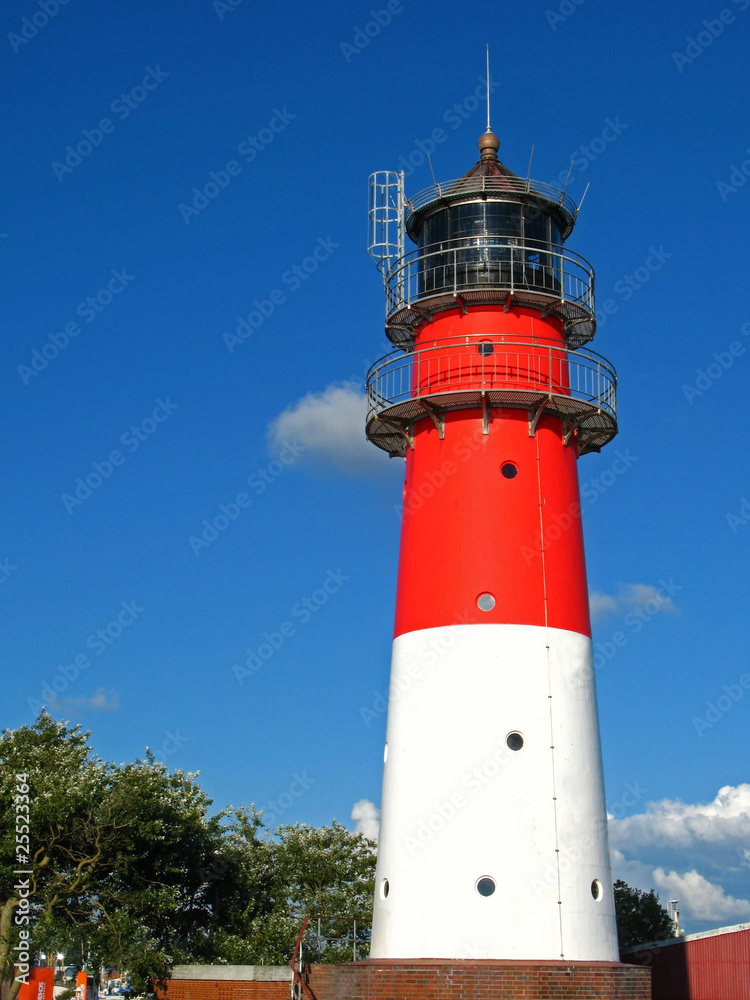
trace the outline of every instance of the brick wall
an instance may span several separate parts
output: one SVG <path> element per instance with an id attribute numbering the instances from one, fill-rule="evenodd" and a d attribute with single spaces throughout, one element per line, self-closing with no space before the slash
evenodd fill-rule
<path id="1" fill-rule="evenodd" d="M 313 965 L 308 968 L 307 979 L 318 1000 L 651 1000 L 650 971 L 643 968 L 612 963 L 515 962 L 507 961 L 456 961 L 388 962 L 372 960 L 344 965 Z M 219 968 L 214 971 L 221 979 L 210 978 L 214 970 L 203 968 L 199 978 L 172 978 L 164 991 L 157 991 L 157 1000 L 290 1000 L 290 969 L 282 967 L 265 967 L 257 973 L 262 979 L 232 979 L 227 968 Z"/>
<path id="2" fill-rule="evenodd" d="M 281 966 L 175 966 L 171 978 L 164 989 L 156 989 L 157 1000 L 290 1000 L 291 968 Z"/>
<path id="3" fill-rule="evenodd" d="M 166 990 L 156 990 L 157 1000 L 290 1000 L 290 984 L 286 982 L 255 982 L 215 981 L 203 980 L 170 980 Z"/>
<path id="4" fill-rule="evenodd" d="M 579 963 L 484 961 L 473 961 L 404 963 L 370 961 L 335 967 L 333 995 L 315 991 L 319 1000 L 651 1000 L 650 977 L 645 969 L 613 963 Z M 314 972 L 311 981 L 315 990 Z"/>

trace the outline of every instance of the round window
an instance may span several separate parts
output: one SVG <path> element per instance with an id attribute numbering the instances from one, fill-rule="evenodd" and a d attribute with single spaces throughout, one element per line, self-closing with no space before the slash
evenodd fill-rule
<path id="1" fill-rule="evenodd" d="M 603 895 L 602 884 L 598 879 L 594 879 L 591 884 L 591 893 L 594 900 L 601 900 Z"/>
<path id="2" fill-rule="evenodd" d="M 524 740 L 522 735 L 517 732 L 511 732 L 506 739 L 507 746 L 513 751 L 519 751 L 524 745 Z"/>
<path id="3" fill-rule="evenodd" d="M 481 611 L 488 612 L 492 610 L 495 606 L 495 598 L 490 592 L 485 592 L 480 594 L 476 602 L 478 607 Z"/>
<path id="4" fill-rule="evenodd" d="M 501 467 L 501 473 L 505 479 L 512 479 L 516 477 L 518 473 L 518 468 L 516 464 L 512 462 L 505 462 Z"/>
<path id="5" fill-rule="evenodd" d="M 476 891 L 482 896 L 486 897 L 490 896 L 495 892 L 496 886 L 495 881 L 490 877 L 485 876 L 479 879 L 476 883 Z"/>

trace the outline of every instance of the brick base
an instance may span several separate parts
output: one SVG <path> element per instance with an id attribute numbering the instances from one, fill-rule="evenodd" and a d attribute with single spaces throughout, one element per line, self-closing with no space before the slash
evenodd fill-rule
<path id="1" fill-rule="evenodd" d="M 641 967 L 616 963 L 544 962 L 493 960 L 427 960 L 407 962 L 402 960 L 369 960 L 332 967 L 333 971 L 316 982 L 318 966 L 311 969 L 310 984 L 319 1000 L 651 1000 L 650 971 Z"/>

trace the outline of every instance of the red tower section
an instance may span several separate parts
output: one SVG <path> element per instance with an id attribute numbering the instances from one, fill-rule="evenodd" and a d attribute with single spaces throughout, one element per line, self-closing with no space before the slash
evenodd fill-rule
<path id="1" fill-rule="evenodd" d="M 562 246 L 575 221 L 576 208 L 561 192 L 513 174 L 497 160 L 498 139 L 489 132 L 480 139 L 481 160 L 462 178 L 406 199 L 395 175 L 374 175 L 372 204 L 373 244 L 381 253 L 387 296 L 387 335 L 399 349 L 372 368 L 369 380 L 368 437 L 391 454 L 406 456 L 406 472 L 395 634 L 459 623 L 544 625 L 590 635 L 576 459 L 587 451 L 598 450 L 616 433 L 614 369 L 595 353 L 578 349 L 594 336 L 593 272 L 587 261 Z M 418 249 L 406 254 L 400 245 L 390 254 L 387 230 L 402 223 Z M 483 580 L 494 603 L 490 610 L 478 607 L 475 580 Z"/>

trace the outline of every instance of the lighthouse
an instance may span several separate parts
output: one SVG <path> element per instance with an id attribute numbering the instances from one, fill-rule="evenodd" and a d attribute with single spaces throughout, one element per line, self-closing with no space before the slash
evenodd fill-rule
<path id="1" fill-rule="evenodd" d="M 386 333 L 395 349 L 368 372 L 367 439 L 390 455 L 405 458 L 405 479 L 371 954 L 371 960 L 463 959 L 610 963 L 619 961 L 611 876 L 577 468 L 579 457 L 599 450 L 616 435 L 615 370 L 586 346 L 595 335 L 594 272 L 587 261 L 567 247 L 579 209 L 563 190 L 513 173 L 498 158 L 500 142 L 487 126 L 479 141 L 479 162 L 463 176 L 407 197 L 402 174 L 381 170 L 370 177 L 369 250 L 381 269 L 386 291 Z"/>

